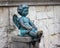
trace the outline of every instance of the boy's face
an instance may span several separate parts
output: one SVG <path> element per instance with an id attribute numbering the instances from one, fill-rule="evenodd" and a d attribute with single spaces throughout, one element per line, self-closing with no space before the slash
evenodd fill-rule
<path id="1" fill-rule="evenodd" d="M 26 16 L 28 13 L 28 8 L 25 7 L 22 12 L 22 16 Z"/>

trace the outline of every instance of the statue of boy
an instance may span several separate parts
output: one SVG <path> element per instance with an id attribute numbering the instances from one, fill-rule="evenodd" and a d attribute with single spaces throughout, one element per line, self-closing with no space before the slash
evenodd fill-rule
<path id="1" fill-rule="evenodd" d="M 19 17 L 18 19 L 17 15 L 15 15 L 13 16 L 13 20 L 15 24 L 18 28 L 19 29 L 21 34 L 18 35 L 22 36 L 27 36 L 27 35 L 33 38 L 37 38 L 36 39 L 41 37 L 43 32 L 42 31 L 38 32 L 37 29 L 37 28 L 31 20 L 27 17 L 26 17 L 28 13 L 29 9 L 28 11 L 29 8 L 28 5 L 25 4 L 23 5 L 18 6 L 18 7 L 17 11 L 19 15 L 21 15 L 20 19 Z"/>

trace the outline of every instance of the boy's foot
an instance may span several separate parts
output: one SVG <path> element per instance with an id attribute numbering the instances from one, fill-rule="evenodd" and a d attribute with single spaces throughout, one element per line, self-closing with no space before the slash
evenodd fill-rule
<path id="1" fill-rule="evenodd" d="M 42 29 L 41 31 L 38 31 L 37 34 L 38 42 L 40 42 L 42 34 L 43 34 L 43 33 Z"/>

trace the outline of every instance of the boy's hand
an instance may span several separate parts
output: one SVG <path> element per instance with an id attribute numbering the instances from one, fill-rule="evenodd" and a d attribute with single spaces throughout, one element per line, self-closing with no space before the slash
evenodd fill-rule
<path id="1" fill-rule="evenodd" d="M 32 30 L 32 27 L 29 27 L 29 30 Z"/>

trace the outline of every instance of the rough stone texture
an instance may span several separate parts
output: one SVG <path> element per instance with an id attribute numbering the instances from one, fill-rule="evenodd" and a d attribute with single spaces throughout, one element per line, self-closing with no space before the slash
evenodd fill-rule
<path id="1" fill-rule="evenodd" d="M 60 16 L 59 18 L 60 12 L 59 14 L 60 10 L 60 8 L 59 10 L 60 6 L 30 6 L 29 11 L 29 13 L 27 17 L 28 17 L 34 22 L 38 29 L 39 30 L 43 30 L 43 35 L 42 39 L 40 43 L 40 46 L 38 47 L 42 48 L 40 47 L 45 48 L 59 48 L 56 46 L 60 45 L 60 43 L 58 43 L 60 39 L 59 38 L 58 36 L 60 35 L 56 35 L 60 33 L 60 29 L 59 31 L 60 25 Z M 13 7 L 12 9 L 11 7 L 10 10 L 12 11 L 10 13 L 15 14 L 13 13 L 12 13 L 13 11 Z M 18 15 L 17 12 L 16 14 Z M 12 16 L 11 14 L 10 16 Z M 17 11 L 15 10 L 14 11 Z M 12 22 L 12 21 L 11 20 L 11 22 Z M 16 9 L 15 7 L 14 10 L 15 8 Z"/>
<path id="2" fill-rule="evenodd" d="M 4 48 L 6 46 L 7 40 L 7 34 L 8 22 L 8 8 L 4 8 L 0 7 L 0 48 Z"/>
<path id="3" fill-rule="evenodd" d="M 32 41 L 31 37 L 24 37 L 16 36 L 12 36 L 12 41 L 24 42 L 31 42 Z"/>
<path id="4" fill-rule="evenodd" d="M 11 48 L 33 48 L 33 46 L 31 43 L 28 43 L 24 42 L 26 43 L 22 42 L 12 42 Z M 37 44 L 34 48 L 38 48 L 38 46 Z"/>
<path id="5" fill-rule="evenodd" d="M 60 5 L 60 0 L 0 0 L 0 6 L 15 6 L 15 7 L 21 4 L 26 3 L 29 5 Z"/>
<path id="6" fill-rule="evenodd" d="M 40 43 L 36 42 L 35 46 L 31 44 L 33 43 L 30 41 L 32 41 L 31 37 L 26 37 L 14 36 L 10 36 L 12 37 L 11 41 L 12 39 L 11 48 L 34 48 L 32 47 L 37 48 L 39 48 L 39 44 Z"/>
<path id="7" fill-rule="evenodd" d="M 38 29 L 39 30 L 43 30 L 43 34 L 39 47 L 42 48 L 60 48 L 60 6 L 30 6 L 29 11 L 29 13 L 27 17 L 28 17 L 34 22 Z M 12 20 L 12 18 L 13 14 L 17 14 L 20 18 L 20 16 L 17 12 L 17 7 L 9 7 L 11 8 L 4 7 L 0 7 L 0 37 L 1 35 L 0 40 L 0 44 L 1 42 L 0 48 L 3 48 L 5 45 L 7 38 L 6 39 L 7 33 L 6 34 L 7 30 L 8 26 L 9 28 L 9 29 L 8 32 L 9 30 L 8 36 L 8 40 L 9 44 L 8 42 L 9 46 L 11 42 L 11 38 L 10 35 L 16 35 L 20 32 L 19 31 L 15 26 Z"/>

